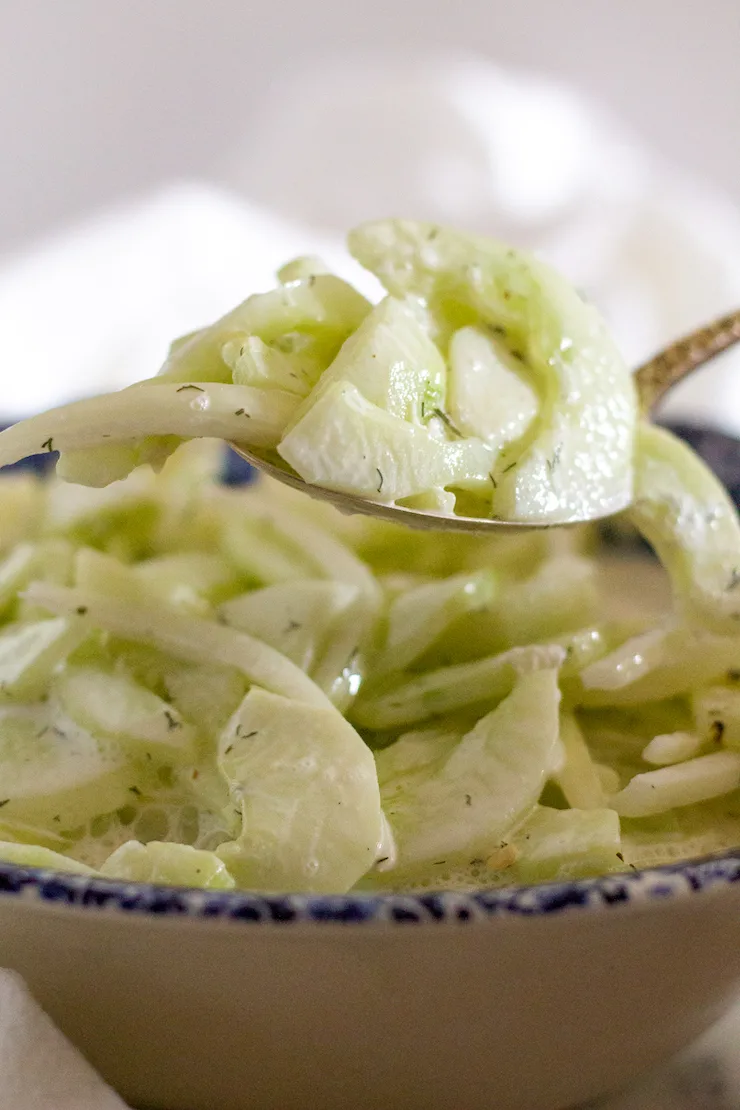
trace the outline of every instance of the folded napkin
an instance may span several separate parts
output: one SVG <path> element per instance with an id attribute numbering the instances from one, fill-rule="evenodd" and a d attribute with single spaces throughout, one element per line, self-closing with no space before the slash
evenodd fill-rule
<path id="1" fill-rule="evenodd" d="M 71 1045 L 37 1004 L 18 975 L 6 970 L 0 970 L 0 1106 L 5 1110 L 126 1110 L 123 1102 L 101 1079 L 78 1051 Z"/>

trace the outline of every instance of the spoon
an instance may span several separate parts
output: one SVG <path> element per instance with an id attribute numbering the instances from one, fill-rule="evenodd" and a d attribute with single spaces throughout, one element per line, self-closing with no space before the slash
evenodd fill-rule
<path id="1" fill-rule="evenodd" d="M 394 523 L 424 530 L 451 531 L 483 534 L 495 530 L 513 530 L 563 526 L 531 522 L 510 522 L 494 519 L 458 516 L 376 502 L 357 495 L 333 490 L 306 482 L 297 475 L 262 458 L 244 447 L 230 444 L 234 451 L 247 463 L 273 478 L 316 499 L 329 502 L 346 514 L 361 514 Z M 635 371 L 635 380 L 642 412 L 649 413 L 674 385 L 729 348 L 740 341 L 740 310 L 736 310 L 694 331 L 665 348 Z"/>

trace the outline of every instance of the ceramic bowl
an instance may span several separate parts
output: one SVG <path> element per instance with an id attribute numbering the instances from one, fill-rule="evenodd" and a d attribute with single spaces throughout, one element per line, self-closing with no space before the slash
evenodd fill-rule
<path id="1" fill-rule="evenodd" d="M 156 1110 L 558 1110 L 616 1090 L 684 1046 L 730 1006 L 740 988 L 740 848 L 717 858 L 590 880 L 462 894 L 308 896 L 202 892 L 91 879 L 0 865 L 0 964 L 18 970 L 52 1018 L 131 1105 Z M 716 465 L 733 489 L 740 469 L 740 452 L 733 442 L 721 449 L 715 435 Z"/>
<path id="2" fill-rule="evenodd" d="M 0 868 L 0 962 L 21 972 L 41 1005 L 132 1106 L 172 1110 L 557 1110 L 615 1090 L 687 1044 L 729 1006 L 740 984 L 740 856 L 740 850 L 725 858 L 616 877 L 464 895 L 303 897 L 193 892 Z"/>

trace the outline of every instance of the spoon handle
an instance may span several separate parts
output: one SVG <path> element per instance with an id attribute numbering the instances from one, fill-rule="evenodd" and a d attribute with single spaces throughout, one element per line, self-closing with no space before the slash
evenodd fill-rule
<path id="1" fill-rule="evenodd" d="M 740 308 L 693 332 L 669 346 L 637 369 L 635 374 L 638 393 L 643 409 L 648 411 L 677 383 L 698 368 L 740 341 Z"/>

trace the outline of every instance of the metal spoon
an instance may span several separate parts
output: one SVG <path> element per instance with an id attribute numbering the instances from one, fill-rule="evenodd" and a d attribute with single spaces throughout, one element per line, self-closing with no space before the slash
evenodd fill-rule
<path id="1" fill-rule="evenodd" d="M 306 482 L 295 474 L 265 460 L 243 447 L 231 444 L 234 451 L 249 464 L 273 478 L 318 500 L 328 501 L 346 514 L 362 514 L 394 523 L 427 530 L 485 533 L 493 530 L 552 527 L 547 524 L 524 522 L 506 522 L 501 520 L 450 515 L 377 502 L 349 493 L 336 491 Z M 740 341 L 740 310 L 736 310 L 685 336 L 660 352 L 636 370 L 635 377 L 639 399 L 644 412 L 648 413 L 676 383 Z"/>

